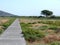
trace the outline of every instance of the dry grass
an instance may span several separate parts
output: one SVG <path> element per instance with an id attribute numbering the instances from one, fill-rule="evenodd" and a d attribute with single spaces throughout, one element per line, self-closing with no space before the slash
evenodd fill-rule
<path id="1" fill-rule="evenodd" d="M 38 42 L 38 41 L 31 43 L 27 42 L 27 45 L 42 45 L 43 44 L 44 45 L 46 43 L 50 43 L 56 41 L 60 41 L 60 33 L 58 34 L 55 33 L 55 30 L 49 29 L 45 30 L 42 31 L 45 32 L 47 35 L 43 38 L 42 39 L 42 40 Z M 20 18 L 20 23 L 25 23 L 33 25 L 32 26 L 28 28 L 36 29 L 36 31 L 39 27 L 44 26 L 50 26 L 48 24 L 44 24 L 39 22 L 43 20 L 37 19 L 28 19 L 22 18 L 24 19 Z M 47 21 L 51 21 L 55 22 L 57 20 L 49 20 Z M 48 20 L 44 20 L 42 21 L 46 21 Z M 58 21 L 60 21 L 59 19 Z"/>
<path id="2" fill-rule="evenodd" d="M 3 23 L 5 23 L 10 19 L 4 19 L 0 21 Z"/>
<path id="3" fill-rule="evenodd" d="M 43 41 L 46 43 L 50 43 L 56 41 L 60 41 L 60 36 L 58 36 L 55 34 L 51 34 L 49 35 L 44 37 Z"/>
<path id="4" fill-rule="evenodd" d="M 3 19 L 4 18 L 0 19 L 0 29 L 1 31 L 4 27 L 1 25 L 3 24 L 9 21 L 10 20 L 5 18 Z"/>
<path id="5" fill-rule="evenodd" d="M 0 25 L 2 23 L 6 23 L 9 19 L 3 19 L 1 20 L 0 21 Z"/>
<path id="6" fill-rule="evenodd" d="M 0 26 L 0 31 L 2 28 L 2 26 Z"/>
<path id="7" fill-rule="evenodd" d="M 40 20 L 31 19 L 27 19 L 23 18 L 24 19 L 20 19 L 20 22 L 28 23 L 37 22 Z"/>
<path id="8" fill-rule="evenodd" d="M 6 28 L 2 25 L 8 22 L 10 20 L 8 18 L 4 18 L 0 17 L 0 35 L 4 30 Z"/>
<path id="9" fill-rule="evenodd" d="M 1 35 L 3 31 L 4 33 L 5 29 L 7 29 L 10 24 L 15 20 L 15 18 L 9 17 L 0 17 L 0 33 Z"/>

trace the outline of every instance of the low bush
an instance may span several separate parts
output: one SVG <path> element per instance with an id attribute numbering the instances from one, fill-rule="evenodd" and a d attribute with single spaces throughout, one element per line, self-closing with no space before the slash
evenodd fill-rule
<path id="1" fill-rule="evenodd" d="M 14 18 L 12 19 L 11 19 L 6 23 L 2 24 L 3 27 L 4 25 L 5 29 L 16 19 Z"/>
<path id="2" fill-rule="evenodd" d="M 4 30 L 5 32 L 6 27 L 7 29 L 8 27 L 16 18 L 12 18 L 11 17 L 7 18 L 9 19 L 6 23 L 2 23 L 1 26 L 2 26 L 2 30 L 0 30 L 0 35 Z"/>
<path id="3" fill-rule="evenodd" d="M 31 24 L 36 24 L 36 22 L 32 22 Z"/>
<path id="4" fill-rule="evenodd" d="M 60 21 L 58 20 L 54 21 L 50 20 L 52 21 L 48 20 L 40 20 L 42 21 L 38 21 L 38 23 L 48 24 L 51 25 L 60 26 Z"/>
<path id="5" fill-rule="evenodd" d="M 55 32 L 56 33 L 60 33 L 60 28 L 57 28 Z"/>
<path id="6" fill-rule="evenodd" d="M 28 27 L 32 26 L 29 24 L 21 23 L 22 30 L 22 34 L 23 33 L 26 40 L 31 42 L 35 42 L 33 41 L 38 40 L 44 37 L 45 35 L 42 31 L 38 30 L 35 30 Z"/>
<path id="7" fill-rule="evenodd" d="M 28 24 L 32 24 L 30 21 Z"/>
<path id="8" fill-rule="evenodd" d="M 9 23 L 6 23 L 2 25 L 5 27 L 6 29 L 9 25 Z"/>
<path id="9" fill-rule="evenodd" d="M 60 45 L 60 43 L 58 42 L 53 42 L 49 45 Z"/>
<path id="10" fill-rule="evenodd" d="M 57 30 L 57 26 L 50 26 L 49 29 L 53 30 Z"/>
<path id="11" fill-rule="evenodd" d="M 28 27 L 33 26 L 31 24 L 21 23 L 20 22 L 21 26 L 26 27 Z"/>
<path id="12" fill-rule="evenodd" d="M 0 35 L 3 31 L 4 30 L 0 30 Z"/>
<path id="13" fill-rule="evenodd" d="M 46 35 L 44 33 L 37 30 L 28 29 L 30 30 L 26 30 L 21 33 L 23 33 L 26 40 L 34 42 L 32 41 L 34 41 L 44 37 Z"/>
<path id="14" fill-rule="evenodd" d="M 39 28 L 40 30 L 44 30 L 48 29 L 48 26 L 40 26 Z"/>

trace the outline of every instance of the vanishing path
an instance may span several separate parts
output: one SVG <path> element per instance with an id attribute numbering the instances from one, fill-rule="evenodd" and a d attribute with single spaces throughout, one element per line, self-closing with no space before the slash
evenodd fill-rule
<path id="1" fill-rule="evenodd" d="M 5 32 L 0 36 L 0 45 L 26 45 L 25 38 L 24 40 L 23 34 L 21 34 L 22 31 L 20 26 L 19 21 L 17 18 L 11 25 L 12 26 L 9 26 Z"/>

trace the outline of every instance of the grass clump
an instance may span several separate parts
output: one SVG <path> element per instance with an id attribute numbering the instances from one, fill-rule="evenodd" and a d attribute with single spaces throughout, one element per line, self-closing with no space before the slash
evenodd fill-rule
<path id="1" fill-rule="evenodd" d="M 0 35 L 3 31 L 5 30 L 0 30 Z"/>
<path id="2" fill-rule="evenodd" d="M 49 29 L 53 30 L 57 30 L 57 26 L 50 26 Z"/>
<path id="3" fill-rule="evenodd" d="M 27 23 L 30 24 L 36 24 L 38 22 L 29 22 L 31 23 Z"/>
<path id="4" fill-rule="evenodd" d="M 3 27 L 4 25 L 5 29 L 15 20 L 15 18 L 11 18 L 7 23 L 2 24 Z"/>
<path id="5" fill-rule="evenodd" d="M 54 21 L 50 20 L 42 20 L 37 23 L 40 23 L 47 24 L 51 25 L 60 26 L 60 21 L 58 20 Z"/>
<path id="6" fill-rule="evenodd" d="M 60 43 L 58 42 L 53 42 L 49 45 L 60 45 Z"/>
<path id="7" fill-rule="evenodd" d="M 4 32 L 6 28 L 7 30 L 8 26 L 10 26 L 12 23 L 16 18 L 10 18 L 12 17 L 7 18 L 7 17 L 5 18 L 9 20 L 4 23 L 1 23 L 1 27 L 2 26 L 0 30 L 0 34 Z"/>
<path id="8" fill-rule="evenodd" d="M 44 37 L 45 36 L 44 33 L 37 30 L 34 30 L 31 29 L 23 31 L 24 36 L 27 41 L 32 41 L 32 42 L 39 39 Z"/>
<path id="9" fill-rule="evenodd" d="M 44 25 L 46 26 L 40 26 L 39 28 L 40 30 L 44 30 L 48 29 L 48 26 Z"/>

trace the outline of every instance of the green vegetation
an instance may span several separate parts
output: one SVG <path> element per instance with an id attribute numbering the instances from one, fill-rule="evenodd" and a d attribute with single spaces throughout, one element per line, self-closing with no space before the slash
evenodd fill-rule
<path id="1" fill-rule="evenodd" d="M 32 42 L 37 40 L 41 40 L 39 39 L 42 38 L 46 35 L 44 33 L 38 30 L 35 30 L 28 27 L 32 25 L 29 24 L 21 23 L 22 28 L 23 32 L 21 33 L 23 33 L 26 40 L 30 42 L 31 41 Z"/>
<path id="2" fill-rule="evenodd" d="M 0 30 L 0 35 L 3 31 L 5 30 Z"/>
<path id="3" fill-rule="evenodd" d="M 59 28 L 56 26 L 49 26 L 49 29 L 53 30 L 57 30 Z"/>
<path id="4" fill-rule="evenodd" d="M 28 43 L 27 41 L 27 45 L 60 45 L 60 42 L 56 41 L 57 42 L 54 42 L 46 44 L 36 43 L 37 42 L 33 43 Z"/>
<path id="5" fill-rule="evenodd" d="M 60 45 L 60 42 L 53 42 L 49 45 Z"/>
<path id="6" fill-rule="evenodd" d="M 38 23 L 48 24 L 54 26 L 52 25 L 59 26 L 60 26 L 60 21 L 58 20 L 42 20 L 39 22 Z"/>
<path id="7" fill-rule="evenodd" d="M 22 33 L 23 33 L 25 38 L 27 42 L 27 45 L 60 45 L 60 43 L 57 43 L 60 42 L 60 20 L 59 19 L 55 19 L 43 18 L 39 18 L 35 17 L 37 18 L 33 17 L 22 17 L 24 18 L 20 18 L 20 21 L 22 29 Z M 57 41 L 58 42 L 56 42 L 56 41 Z"/>
<path id="8" fill-rule="evenodd" d="M 6 28 L 7 30 L 8 26 L 12 25 L 10 24 L 16 19 L 12 17 L 0 17 L 0 34 L 4 32 Z"/>
<path id="9" fill-rule="evenodd" d="M 10 19 L 9 20 L 7 23 L 2 24 L 6 29 L 15 19 L 16 18 L 12 18 Z"/>
<path id="10" fill-rule="evenodd" d="M 46 10 L 42 10 L 41 13 L 42 14 L 46 16 L 47 17 L 51 16 L 53 13 L 52 11 Z"/>
<path id="11" fill-rule="evenodd" d="M 48 26 L 44 25 L 46 26 L 40 26 L 39 29 L 42 30 L 47 30 L 48 28 Z"/>

